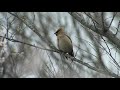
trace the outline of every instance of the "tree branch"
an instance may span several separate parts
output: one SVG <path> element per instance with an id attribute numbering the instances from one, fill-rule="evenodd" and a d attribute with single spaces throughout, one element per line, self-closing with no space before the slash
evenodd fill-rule
<path id="1" fill-rule="evenodd" d="M 28 43 L 23 42 L 18 40 L 12 39 L 2 36 L 0 36 L 1 37 L 3 37 L 8 40 L 12 42 L 15 42 L 23 44 L 34 47 L 40 49 L 49 51 L 53 52 L 62 53 L 64 53 L 62 54 L 68 57 L 72 60 L 81 64 L 91 69 L 100 73 L 108 75 L 114 77 L 118 78 L 119 77 L 120 79 L 120 76 L 119 76 L 114 73 L 104 71 L 100 69 L 98 69 L 92 66 L 85 62 L 81 60 L 77 59 L 76 58 L 62 52 L 56 49 L 53 50 L 49 49 L 42 48 Z"/>
<path id="2" fill-rule="evenodd" d="M 33 45 L 28 43 L 17 40 L 8 38 L 3 36 L 0 36 L 1 37 L 8 40 L 12 42 L 15 42 L 23 44 L 34 47 L 40 49 L 49 51 L 56 52 L 60 53 L 60 51 L 55 48 L 54 47 L 55 50 L 48 49 L 42 48 L 38 46 Z"/>
<path id="3" fill-rule="evenodd" d="M 112 23 L 114 19 L 117 14 L 117 13 L 118 12 L 114 13 L 113 17 L 108 28 L 109 29 L 110 28 Z"/>
<path id="4" fill-rule="evenodd" d="M 8 13 L 12 15 L 21 21 L 29 28 L 31 29 L 29 30 L 31 30 L 41 38 L 39 39 L 45 40 L 44 36 L 43 38 L 42 36 L 38 31 L 34 24 L 30 23 L 30 21 L 25 20 L 21 18 L 16 14 L 9 12 Z"/>
<path id="5" fill-rule="evenodd" d="M 99 69 L 98 69 L 90 65 L 82 60 L 77 59 L 67 54 L 64 55 L 70 58 L 70 59 L 83 65 L 89 68 L 90 68 L 90 69 L 103 74 L 111 76 L 116 78 L 120 78 L 120 76 L 118 76 L 118 75 L 107 70 L 108 71 L 104 70 L 106 71 Z"/>
<path id="6" fill-rule="evenodd" d="M 80 17 L 77 13 L 73 12 L 69 12 L 70 15 L 72 16 L 79 22 L 86 27 L 95 32 L 98 34 L 99 34 L 106 37 L 107 38 L 114 44 L 116 45 L 119 50 L 120 50 L 120 40 L 116 37 L 115 36 L 111 31 L 107 30 L 106 34 L 105 32 L 104 34 L 104 30 L 100 28 L 96 28 L 92 25 L 90 23 L 90 25 L 85 22 L 85 20 L 82 20 L 84 19 Z M 107 27 L 107 29 L 108 29 L 108 28 Z"/>

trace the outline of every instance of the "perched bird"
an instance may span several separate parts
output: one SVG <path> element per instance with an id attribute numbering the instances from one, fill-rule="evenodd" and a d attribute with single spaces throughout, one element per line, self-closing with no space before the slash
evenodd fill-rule
<path id="1" fill-rule="evenodd" d="M 59 50 L 63 51 L 64 53 L 68 53 L 70 55 L 74 57 L 73 48 L 72 42 L 69 36 L 66 35 L 64 31 L 64 28 L 60 28 L 54 33 L 57 37 L 57 42 Z"/>

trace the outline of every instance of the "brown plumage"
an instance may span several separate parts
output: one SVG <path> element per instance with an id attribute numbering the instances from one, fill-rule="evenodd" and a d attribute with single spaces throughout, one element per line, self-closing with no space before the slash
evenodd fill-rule
<path id="1" fill-rule="evenodd" d="M 59 50 L 63 51 L 63 52 L 67 53 L 72 56 L 74 57 L 73 48 L 72 42 L 69 36 L 66 35 L 63 28 L 59 28 L 55 33 L 57 37 L 57 42 Z"/>

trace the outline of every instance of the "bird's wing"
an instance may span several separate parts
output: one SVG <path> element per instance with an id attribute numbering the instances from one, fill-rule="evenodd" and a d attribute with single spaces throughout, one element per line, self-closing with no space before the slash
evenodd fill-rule
<path id="1" fill-rule="evenodd" d="M 74 56 L 73 47 L 71 38 L 67 35 L 66 35 L 69 39 L 71 42 L 72 49 L 71 47 L 72 51 L 70 54 L 72 56 Z"/>
<path id="2" fill-rule="evenodd" d="M 68 35 L 65 34 L 70 40 L 72 44 L 72 40 L 71 39 Z"/>

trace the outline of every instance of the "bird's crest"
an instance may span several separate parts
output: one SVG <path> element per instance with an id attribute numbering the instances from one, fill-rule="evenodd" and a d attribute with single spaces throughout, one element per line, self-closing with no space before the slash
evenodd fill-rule
<path id="1" fill-rule="evenodd" d="M 53 34 L 59 35 L 57 34 L 64 33 L 64 29 L 65 28 L 61 27 Z"/>

